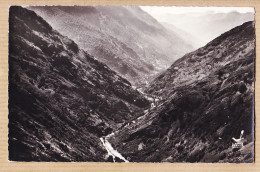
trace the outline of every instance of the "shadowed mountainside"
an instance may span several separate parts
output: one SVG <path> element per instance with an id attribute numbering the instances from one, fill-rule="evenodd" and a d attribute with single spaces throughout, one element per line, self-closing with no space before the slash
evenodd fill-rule
<path id="1" fill-rule="evenodd" d="M 149 105 L 149 102 L 137 91 L 133 89 L 130 83 L 104 64 L 96 60 L 95 58 L 79 48 L 73 41 L 63 36 L 56 31 L 40 17 L 34 12 L 21 7 L 11 6 L 9 16 L 9 160 L 18 161 L 104 161 L 105 151 L 99 139 L 102 135 L 108 134 L 122 122 L 136 115 L 141 110 Z"/>
<path id="2" fill-rule="evenodd" d="M 137 118 L 134 123 L 118 131 L 113 138 L 110 139 L 116 149 L 126 158 L 131 161 L 146 162 L 254 162 L 254 72 L 255 50 L 255 35 L 253 22 L 248 22 L 221 35 L 203 47 L 182 57 L 172 64 L 170 68 L 155 79 L 146 91 L 149 94 L 153 94 L 163 98 L 159 105 L 149 110 L 142 116 Z M 232 141 L 232 137 L 238 138 L 242 129 L 244 132 L 244 147 L 238 151 L 233 152 L 231 147 Z"/>

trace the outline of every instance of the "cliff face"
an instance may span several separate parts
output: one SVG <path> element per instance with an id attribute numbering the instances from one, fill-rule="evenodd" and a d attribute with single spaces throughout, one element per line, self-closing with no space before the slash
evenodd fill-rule
<path id="1" fill-rule="evenodd" d="M 78 44 L 82 49 L 87 50 L 90 54 L 95 56 L 99 60 L 103 62 L 128 80 L 136 85 L 142 85 L 154 78 L 158 73 L 166 69 L 176 58 L 181 56 L 190 51 L 191 51 L 192 47 L 189 43 L 176 34 L 167 30 L 163 26 L 147 13 L 138 7 L 105 6 L 79 7 L 73 7 L 47 6 L 41 7 L 42 6 L 28 7 L 41 16 L 62 34 L 67 36 Z"/>
<path id="2" fill-rule="evenodd" d="M 14 6 L 10 7 L 9 24 L 9 137 L 9 160 L 30 161 L 104 161 L 104 157 L 105 151 L 99 139 L 100 136 L 108 134 L 122 122 L 134 116 L 141 110 L 149 105 L 149 102 L 137 91 L 133 89 L 130 83 L 104 64 L 96 60 L 95 58 L 79 48 L 75 42 L 63 36 L 56 31 L 46 22 L 34 12 L 23 8 Z"/>
<path id="3" fill-rule="evenodd" d="M 137 118 L 135 123 L 119 132 L 111 141 L 115 144 L 118 150 L 132 161 L 173 162 L 252 162 L 254 154 L 254 80 L 255 43 L 254 22 L 248 22 L 221 35 L 203 47 L 182 57 L 172 64 L 172 66 L 154 80 L 146 91 L 147 93 L 157 95 L 163 99 L 158 106 L 149 111 L 142 117 Z M 241 130 L 244 130 L 245 146 L 242 150 L 233 153 L 231 147 L 232 141 L 232 137 L 239 138 Z"/>

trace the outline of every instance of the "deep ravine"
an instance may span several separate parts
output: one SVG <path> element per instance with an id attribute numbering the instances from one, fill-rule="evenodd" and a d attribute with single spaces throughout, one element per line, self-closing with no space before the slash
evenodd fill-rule
<path id="1" fill-rule="evenodd" d="M 100 137 L 100 140 L 103 146 L 106 150 L 107 151 L 107 155 L 105 159 L 108 161 L 119 162 L 129 162 L 129 160 L 119 153 L 112 145 L 109 141 L 109 139 L 116 139 L 111 137 L 114 137 L 120 131 L 124 129 L 126 129 L 126 131 L 129 127 L 131 128 L 135 126 L 131 126 L 129 125 L 134 125 L 138 123 L 138 121 L 142 121 L 145 118 L 147 118 L 148 112 L 149 112 L 154 108 L 161 105 L 159 102 L 162 98 L 157 96 L 151 95 L 145 93 L 140 89 L 133 88 L 135 89 L 142 94 L 145 98 L 151 102 L 150 105 L 150 107 L 145 110 L 144 109 L 143 115 L 142 115 L 135 119 L 129 122 L 122 124 L 122 126 L 115 131 L 105 136 Z M 112 160 L 111 158 L 112 156 Z"/>
<path id="2" fill-rule="evenodd" d="M 248 163 L 254 162 L 255 120 L 254 108 L 255 92 L 255 31 L 254 22 L 247 22 L 221 35 L 204 46 L 179 58 L 165 71 L 161 73 L 152 81 L 143 75 L 148 71 L 158 71 L 148 66 L 144 67 L 141 60 L 140 73 L 145 84 L 137 83 L 126 77 L 131 72 L 127 72 L 121 77 L 119 73 L 113 70 L 113 64 L 109 67 L 108 62 L 102 63 L 90 52 L 82 49 L 76 43 L 52 28 L 45 20 L 32 11 L 19 6 L 11 6 L 9 14 L 9 62 L 8 89 L 9 96 L 8 105 L 9 132 L 8 141 L 9 161 L 38 162 L 180 162 L 198 162 L 213 163 L 217 162 Z M 242 142 L 242 149 L 232 151 L 234 142 Z M 138 63 L 138 57 L 132 59 L 130 67 L 134 67 Z M 131 59 L 123 56 L 114 60 Z M 148 60 L 155 56 L 149 56 L 147 51 L 146 56 Z M 243 131 L 243 139 L 239 135 Z M 151 52 L 153 48 L 146 47 Z"/>

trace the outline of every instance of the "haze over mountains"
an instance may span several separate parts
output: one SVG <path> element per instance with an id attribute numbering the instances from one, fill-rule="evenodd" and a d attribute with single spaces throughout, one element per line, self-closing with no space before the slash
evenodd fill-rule
<path id="1" fill-rule="evenodd" d="M 181 56 L 194 49 L 191 45 L 177 34 L 166 29 L 163 26 L 147 13 L 138 7 L 126 7 L 114 6 L 72 7 L 68 7 L 51 6 L 47 7 L 28 7 L 44 18 L 51 26 L 62 34 L 67 36 L 78 44 L 82 48 L 120 74 L 131 82 L 137 85 L 144 84 L 160 72 L 164 70 L 174 61 Z"/>
<path id="2" fill-rule="evenodd" d="M 166 22 L 162 22 L 162 25 L 170 31 L 174 33 L 175 34 L 179 35 L 182 39 L 190 43 L 194 48 L 194 50 L 198 48 L 199 48 L 203 41 L 201 40 L 199 35 L 196 36 L 191 34 L 192 33 L 188 33 L 188 32 L 181 29 L 172 24 L 170 24 Z"/>
<path id="3" fill-rule="evenodd" d="M 197 48 L 205 45 L 212 40 L 221 34 L 227 31 L 248 21 L 254 21 L 254 13 L 247 9 L 251 12 L 241 12 L 235 9 L 224 12 L 224 10 L 220 8 L 219 12 L 212 7 L 207 10 L 206 8 L 201 8 L 201 11 L 190 10 L 190 12 L 186 12 L 185 7 L 182 7 L 183 11 L 182 13 L 179 9 L 179 13 L 173 11 L 176 9 L 162 9 L 162 12 L 159 11 L 158 7 L 142 7 L 142 9 L 148 12 L 155 18 L 160 22 L 170 24 L 198 38 L 196 41 L 197 43 L 193 45 Z M 209 9 L 212 8 L 212 11 Z"/>

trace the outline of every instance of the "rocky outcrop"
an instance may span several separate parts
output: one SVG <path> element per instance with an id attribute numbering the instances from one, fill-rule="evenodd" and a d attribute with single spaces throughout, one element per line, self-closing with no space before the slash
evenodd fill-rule
<path id="1" fill-rule="evenodd" d="M 158 73 L 168 68 L 170 64 L 179 57 L 192 50 L 192 46 L 186 41 L 176 34 L 167 30 L 151 16 L 138 7 L 108 6 L 88 6 L 84 7 L 78 6 L 69 7 L 63 6 L 32 6 L 28 8 L 33 10 L 51 24 L 54 28 L 64 35 L 75 41 L 79 46 L 104 63 L 134 84 L 140 86 L 153 79 Z"/>
<path id="2" fill-rule="evenodd" d="M 104 64 L 96 60 L 95 58 L 79 48 L 75 42 L 53 30 L 51 26 L 34 12 L 17 6 L 10 7 L 9 27 L 9 160 L 16 161 L 104 161 L 104 156 L 106 152 L 98 138 L 109 133 L 121 123 L 128 119 L 132 118 L 138 112 L 149 105 L 149 102 L 137 91 L 133 89 L 130 83 Z"/>
<path id="3" fill-rule="evenodd" d="M 205 46 L 193 52 L 187 54 L 172 64 L 172 66 L 154 80 L 146 91 L 149 94 L 153 94 L 163 98 L 159 105 L 146 113 L 142 119 L 121 131 L 111 140 L 115 145 L 121 154 L 132 161 L 165 162 L 252 162 L 254 158 L 254 80 L 255 42 L 254 22 L 248 22 L 223 34 L 209 43 Z M 238 138 L 241 130 L 245 130 L 244 137 L 244 148 L 234 153 L 231 148 L 232 142 L 232 137 Z M 143 143 L 142 150 L 138 146 Z"/>

